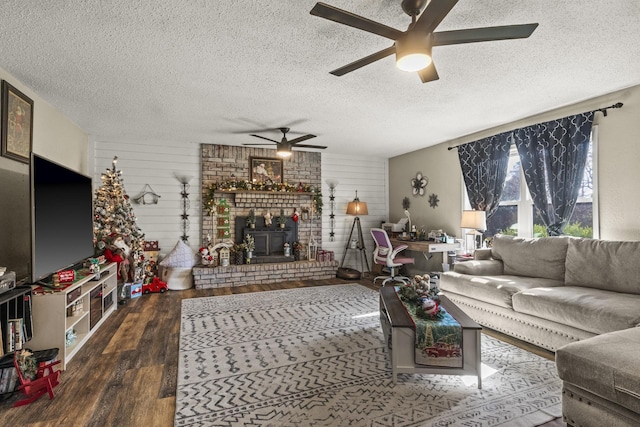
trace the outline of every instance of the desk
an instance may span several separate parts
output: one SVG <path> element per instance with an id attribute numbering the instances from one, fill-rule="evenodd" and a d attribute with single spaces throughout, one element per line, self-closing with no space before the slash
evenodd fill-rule
<path id="1" fill-rule="evenodd" d="M 443 263 L 448 266 L 447 252 L 454 251 L 459 248 L 460 244 L 458 243 L 443 243 L 432 241 L 404 240 L 395 238 L 390 238 L 391 246 L 406 245 L 408 250 L 421 252 L 427 261 L 432 257 L 434 253 L 442 253 Z"/>

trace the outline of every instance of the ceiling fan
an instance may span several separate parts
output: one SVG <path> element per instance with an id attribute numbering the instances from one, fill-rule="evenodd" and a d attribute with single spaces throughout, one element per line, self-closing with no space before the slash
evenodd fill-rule
<path id="1" fill-rule="evenodd" d="M 283 133 L 282 141 L 278 141 L 259 135 L 251 134 L 251 136 L 263 139 L 272 142 L 270 143 L 246 143 L 242 145 L 272 145 L 274 142 L 278 148 L 276 154 L 281 157 L 289 157 L 292 153 L 291 149 L 294 147 L 321 149 L 325 149 L 328 147 L 324 146 L 301 144 L 299 143 L 315 137 L 317 135 L 308 134 L 291 140 L 287 140 L 286 135 L 291 129 L 288 127 L 276 128 Z"/>
<path id="2" fill-rule="evenodd" d="M 456 4 L 457 0 L 404 0 L 401 5 L 403 10 L 411 17 L 411 23 L 406 31 L 402 31 L 320 2 L 316 3 L 310 14 L 385 37 L 394 41 L 392 46 L 332 71 L 330 73 L 337 76 L 341 76 L 395 53 L 397 67 L 405 71 L 417 71 L 423 83 L 439 79 L 431 54 L 432 47 L 477 42 L 524 38 L 529 37 L 537 27 L 538 23 L 488 27 L 449 31 L 433 32 L 436 28 Z M 424 13 L 419 13 L 427 3 Z"/>

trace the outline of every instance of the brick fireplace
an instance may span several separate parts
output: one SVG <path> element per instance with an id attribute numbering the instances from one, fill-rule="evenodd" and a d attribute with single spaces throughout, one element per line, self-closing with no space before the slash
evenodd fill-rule
<path id="1" fill-rule="evenodd" d="M 313 239 L 320 249 L 322 242 L 322 222 L 319 216 L 310 215 L 308 220 L 300 219 L 296 224 L 290 218 L 287 224 L 288 232 L 294 229 L 298 236 L 287 234 L 278 236 L 275 220 L 268 231 L 274 231 L 269 238 L 268 252 L 274 262 L 267 264 L 254 263 L 247 265 L 224 267 L 210 267 L 196 266 L 193 271 L 196 288 L 205 288 L 227 286 L 237 286 L 255 283 L 272 283 L 284 280 L 323 279 L 334 277 L 338 265 L 336 261 L 320 262 L 313 260 L 305 260 L 297 262 L 283 262 L 274 257 L 282 255 L 284 240 L 297 239 L 304 247 L 303 253 L 306 257 L 308 243 Z M 289 218 L 293 213 L 295 207 L 300 215 L 304 209 L 313 212 L 313 194 L 281 191 L 243 191 L 225 192 L 221 191 L 215 193 L 216 202 L 223 198 L 227 200 L 230 210 L 229 215 L 230 241 L 241 242 L 245 232 L 245 219 L 250 209 L 254 210 L 257 220 L 256 231 L 267 231 L 263 217 L 268 211 L 274 217 L 280 214 L 281 208 Z M 203 201 L 209 186 L 213 183 L 228 181 L 234 177 L 238 180 L 250 180 L 250 157 L 276 158 L 274 149 L 222 145 L 202 144 L 201 148 Z M 283 161 L 283 182 L 291 184 L 303 183 L 317 188 L 321 188 L 321 155 L 317 152 L 295 151 L 292 157 Z M 215 218 L 203 213 L 201 243 L 206 242 L 207 235 L 216 236 Z M 222 241 L 216 238 L 215 243 Z"/>

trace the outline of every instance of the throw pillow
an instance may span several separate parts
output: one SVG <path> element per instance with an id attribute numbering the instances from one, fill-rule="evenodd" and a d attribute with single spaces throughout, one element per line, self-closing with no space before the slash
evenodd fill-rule
<path id="1" fill-rule="evenodd" d="M 531 277 L 538 277 L 559 280 L 565 280 L 565 261 L 568 245 L 568 237 L 526 238 L 499 235 L 495 235 L 493 241 L 492 255 L 497 259 L 501 259 L 504 264 L 504 274 Z"/>
<path id="2" fill-rule="evenodd" d="M 179 240 L 174 247 L 159 264 L 164 267 L 173 268 L 190 268 L 197 264 L 198 260 L 198 256 L 183 240 Z"/>

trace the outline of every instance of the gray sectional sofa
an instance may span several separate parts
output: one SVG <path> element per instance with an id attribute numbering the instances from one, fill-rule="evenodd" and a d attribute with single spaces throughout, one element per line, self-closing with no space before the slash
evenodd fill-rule
<path id="1" fill-rule="evenodd" d="M 572 425 L 640 425 L 640 306 L 640 242 L 629 242 L 557 237 L 534 239 L 494 236 L 492 248 L 476 251 L 474 260 L 456 264 L 453 271 L 442 274 L 440 284 L 441 291 L 472 318 L 482 325 L 555 352 L 559 376 L 564 381 L 563 412 L 566 422 Z"/>

